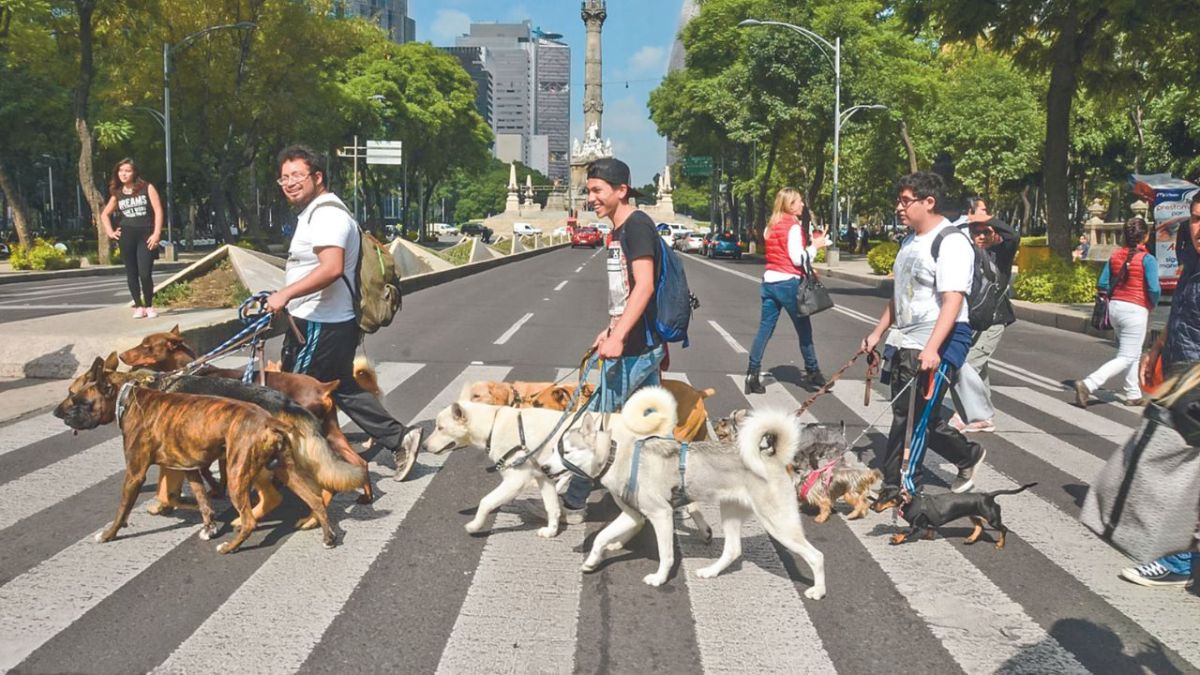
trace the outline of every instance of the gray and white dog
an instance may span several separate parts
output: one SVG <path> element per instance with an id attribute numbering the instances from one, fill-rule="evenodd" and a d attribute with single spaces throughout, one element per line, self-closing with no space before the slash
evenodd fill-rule
<path id="1" fill-rule="evenodd" d="M 593 476 L 612 451 L 616 453 L 611 469 L 600 479 L 623 512 L 597 535 L 582 570 L 594 572 L 606 552 L 626 542 L 648 519 L 655 531 L 659 556 L 659 569 L 642 580 L 653 587 L 665 582 L 674 563 L 673 532 L 673 499 L 685 495 L 687 500 L 719 507 L 725 539 L 724 549 L 719 559 L 696 573 L 701 578 L 713 578 L 741 556 L 741 524 L 753 513 L 772 537 L 803 558 L 813 571 L 814 584 L 804 595 L 817 600 L 826 594 L 823 555 L 807 541 L 803 531 L 790 468 L 795 461 L 800 435 L 790 412 L 757 411 L 744 418 L 737 444 L 712 441 L 690 443 L 681 472 L 680 443 L 670 438 L 648 438 L 640 441 L 626 437 L 611 447 L 609 431 L 599 429 L 596 418 L 586 413 L 580 426 L 562 436 L 563 454 L 574 464 Z M 638 462 L 637 481 L 631 481 L 635 456 Z"/>

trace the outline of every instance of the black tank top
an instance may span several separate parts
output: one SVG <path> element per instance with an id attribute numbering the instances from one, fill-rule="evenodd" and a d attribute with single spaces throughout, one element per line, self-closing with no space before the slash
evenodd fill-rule
<path id="1" fill-rule="evenodd" d="M 119 193 L 117 200 L 117 207 L 121 214 L 119 226 L 123 228 L 149 228 L 153 226 L 153 212 L 150 205 L 147 184 L 130 194 Z"/>

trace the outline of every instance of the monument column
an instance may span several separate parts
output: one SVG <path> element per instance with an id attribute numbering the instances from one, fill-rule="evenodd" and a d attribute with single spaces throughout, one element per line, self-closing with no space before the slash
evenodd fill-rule
<path id="1" fill-rule="evenodd" d="M 584 116 L 583 128 L 585 132 L 594 126 L 598 136 L 601 129 L 601 118 L 603 109 L 602 88 L 602 68 L 601 37 L 602 25 L 606 18 L 606 0 L 584 0 L 581 4 L 581 15 L 586 27 L 585 78 L 585 87 L 583 100 Z"/>

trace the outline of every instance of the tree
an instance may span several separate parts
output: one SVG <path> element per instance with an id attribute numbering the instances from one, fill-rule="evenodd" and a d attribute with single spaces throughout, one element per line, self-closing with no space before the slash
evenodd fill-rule
<path id="1" fill-rule="evenodd" d="M 458 223 L 485 218 L 504 211 L 510 170 L 509 164 L 490 157 L 481 167 L 458 167 L 432 193 L 435 200 L 445 200 L 448 213 L 452 214 L 451 222 Z M 518 184 L 524 187 L 526 175 L 536 187 L 550 185 L 550 179 L 536 170 L 515 162 Z M 548 195 L 543 191 L 535 193 L 535 201 L 544 206 Z"/>

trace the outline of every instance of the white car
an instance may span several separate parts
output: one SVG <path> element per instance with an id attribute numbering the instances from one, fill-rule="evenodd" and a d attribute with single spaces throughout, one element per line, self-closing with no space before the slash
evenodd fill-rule
<path id="1" fill-rule="evenodd" d="M 513 233 L 518 236 L 539 235 L 542 233 L 540 229 L 533 227 L 530 223 L 522 222 L 515 222 L 513 225 Z"/>
<path id="2" fill-rule="evenodd" d="M 429 225 L 430 231 L 439 237 L 446 236 L 458 235 L 458 229 L 452 225 L 444 223 L 431 223 Z"/>
<path id="3" fill-rule="evenodd" d="M 684 252 L 694 253 L 697 252 L 703 252 L 705 242 L 703 233 L 697 232 L 691 232 L 679 238 L 679 249 Z"/>
<path id="4" fill-rule="evenodd" d="M 552 236 L 557 237 L 562 237 L 567 235 L 567 226 L 561 226 L 552 231 Z"/>

